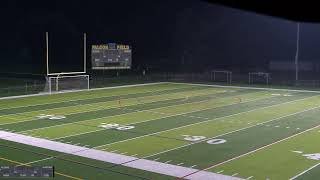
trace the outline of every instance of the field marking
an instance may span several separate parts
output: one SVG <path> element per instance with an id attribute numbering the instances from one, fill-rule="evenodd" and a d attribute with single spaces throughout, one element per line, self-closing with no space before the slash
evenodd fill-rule
<path id="1" fill-rule="evenodd" d="M 88 111 L 79 112 L 67 113 L 63 114 L 66 116 L 68 115 L 72 115 L 79 114 L 85 112 L 93 112 L 101 110 L 112 109 L 122 109 L 125 107 L 139 105 L 150 103 L 160 102 L 170 100 L 174 100 L 176 99 L 174 98 L 166 98 L 168 99 L 164 99 L 156 100 L 148 102 L 144 102 L 138 101 L 138 103 L 126 105 L 123 107 L 119 107 L 119 105 L 111 105 L 106 107 L 93 109 Z M 0 126 L 5 125 L 12 124 L 16 124 L 31 121 L 36 121 L 39 119 L 29 119 L 31 120 L 19 121 L 10 123 L 6 123 L 0 124 Z M 169 106 L 165 106 L 168 107 L 181 105 L 197 103 L 201 103 L 210 100 L 201 100 L 203 101 L 190 102 L 174 105 Z M 212 92 L 212 93 L 193 96 L 194 97 L 205 96 L 219 94 L 223 94 L 223 92 L 222 92 L 216 91 L 218 92 Z M 160 96 L 162 95 L 153 95 L 151 96 L 143 96 L 145 97 Z M 166 108 L 164 107 L 160 107 L 158 108 L 153 108 L 155 109 Z M 86 121 L 95 120 L 93 119 L 89 119 L 87 120 L 83 120 Z M 66 124 L 73 124 L 71 123 L 63 123 Z M 249 94 L 250 92 L 246 93 L 243 94 Z M 224 97 L 218 97 L 221 98 L 226 98 Z M 182 98 L 178 98 L 176 100 L 177 100 Z M 54 109 L 58 109 L 56 108 L 51 108 Z M 97 119 L 101 119 L 99 118 L 94 118 Z M 144 110 L 142 111 L 146 111 L 148 110 Z M 16 120 L 18 119 L 14 119 L 12 120 Z M 58 125 L 62 125 L 64 124 L 60 124 Z M 134 98 L 132 99 L 137 99 L 135 98 Z M 136 112 L 141 112 L 139 111 L 138 111 Z M 132 112 L 131 112 L 129 113 L 134 113 Z M 126 113 L 125 113 L 123 114 L 128 114 Z M 118 115 L 123 115 L 121 114 L 120 114 Z M 80 121 L 79 121 L 77 122 L 82 122 Z M 74 105 L 73 107 L 75 107 Z M 31 110 L 30 112 L 32 112 Z M 36 110 L 35 112 L 37 112 Z M 13 113 L 12 115 L 14 115 Z M 6 116 L 5 114 L 4 116 Z"/>
<path id="2" fill-rule="evenodd" d="M 52 126 L 47 126 L 45 127 L 32 129 L 24 131 L 19 131 L 26 133 L 24 132 L 34 131 L 42 129 L 47 129 L 49 128 L 62 126 L 74 124 L 84 125 L 89 126 L 86 124 L 80 124 L 84 122 L 88 122 L 92 121 L 106 118 L 107 117 L 102 117 L 100 118 L 88 119 L 86 120 L 73 122 L 69 123 L 65 123 Z M 109 116 L 107 118 L 119 116 L 126 115 L 134 113 L 147 111 L 150 112 L 150 110 L 133 110 L 135 111 L 131 112 L 120 114 Z M 172 106 L 159 107 L 162 108 L 171 107 L 180 105 L 184 105 L 188 103 L 182 103 L 184 104 L 170 105 Z M 179 113 L 182 114 L 187 114 L 187 113 L 200 111 L 202 110 L 198 110 L 196 111 L 190 111 L 186 113 Z M 138 123 L 144 122 L 148 122 L 146 121 L 139 121 Z M 175 116 L 177 115 L 169 115 L 171 116 L 166 116 L 168 117 Z M 197 102 L 201 102 L 203 101 L 199 101 Z M 159 108 L 155 108 L 153 109 L 157 109 Z M 164 117 L 160 117 L 160 119 L 162 118 Z M 19 122 L 23 122 L 25 121 L 21 121 Z M 126 108 L 129 110 L 131 109 Z M 203 109 L 206 110 L 208 109 Z M 204 101 L 206 101 L 205 99 Z M 76 114 L 78 114 L 77 112 Z M 13 122 L 12 124 L 14 124 Z M 104 130 L 103 128 L 102 130 Z M 94 130 L 93 132 L 95 132 Z"/>
<path id="3" fill-rule="evenodd" d="M 318 163 L 314 165 L 309 168 L 294 176 L 289 179 L 289 180 L 293 180 L 297 178 L 311 170 L 315 168 L 320 165 L 320 163 Z"/>
<path id="4" fill-rule="evenodd" d="M 46 161 L 47 160 L 54 159 L 54 157 L 50 157 L 42 159 L 29 162 L 22 165 L 17 165 L 20 166 L 24 166 L 32 164 L 39 162 Z"/>
<path id="5" fill-rule="evenodd" d="M 96 91 L 110 89 L 126 88 L 131 87 L 146 86 L 150 85 L 165 84 L 172 84 L 168 82 L 156 82 L 154 83 L 145 83 L 141 84 L 125 85 L 109 87 L 99 88 L 94 88 L 87 90 L 81 90 L 65 91 L 50 93 L 52 94 L 48 93 L 35 94 L 23 95 L 13 96 L 5 97 L 1 97 L 0 100 L 11 99 L 23 98 L 28 97 L 46 96 L 51 95 L 62 94 L 73 93 L 89 91 Z"/>
<path id="6" fill-rule="evenodd" d="M 0 160 L 2 160 L 16 164 L 19 164 L 21 166 L 29 166 L 30 168 L 30 165 L 20 162 L 13 160 L 8 159 L 6 158 L 0 157 Z M 58 172 L 55 172 L 55 174 L 57 174 L 61 176 L 76 180 L 85 180 L 74 176 L 73 176 Z"/>
<path id="7" fill-rule="evenodd" d="M 118 86 L 102 88 L 95 88 L 88 90 L 81 90 L 69 92 L 63 92 L 51 93 L 53 94 L 57 94 L 74 93 L 84 91 L 91 91 L 109 89 L 123 88 L 132 87 L 144 86 L 162 84 L 166 84 L 166 82 L 159 82 L 157 83 L 152 83 L 140 84 L 130 85 Z M 0 98 L 0 101 L 4 99 L 16 99 L 28 97 L 41 96 L 45 96 L 52 95 L 49 93 L 46 93 L 42 94 L 34 94 L 28 95 L 14 96 L 4 97 Z M 38 103 L 40 104 L 36 104 L 24 106 L 18 106 L 2 108 L 0 110 L 10 109 L 15 108 L 27 107 L 40 105 L 53 104 L 51 103 Z M 64 102 L 69 102 L 82 100 L 86 100 L 86 98 L 85 99 L 80 99 L 64 101 L 58 101 L 55 103 Z M 56 98 L 59 100 L 63 100 L 65 98 Z M 171 88 L 174 89 L 181 89 L 179 88 Z M 145 91 L 148 92 L 154 92 L 152 91 Z M 128 94 L 123 94 L 125 95 L 129 95 L 130 93 Z M 87 98 L 88 99 L 93 99 L 91 98 Z M 103 97 L 107 97 L 109 96 L 105 96 Z M 132 93 L 135 94 L 137 93 Z M 168 84 L 170 84 L 169 82 Z M 77 97 L 79 97 L 78 95 Z"/>
<path id="8" fill-rule="evenodd" d="M 156 132 L 149 134 L 132 138 L 119 141 L 111 143 L 100 145 L 93 148 L 98 148 L 104 146 L 106 146 L 119 143 L 125 142 L 127 141 L 136 139 L 145 137 L 154 135 L 160 133 L 181 128 L 188 126 L 195 125 L 199 123 L 201 122 L 198 122 L 198 123 L 194 123 L 187 125 L 174 128 L 161 131 Z M 247 111 L 246 111 L 230 115 L 220 117 L 208 120 L 209 121 L 202 121 L 204 122 L 213 121 L 217 119 L 224 118 L 230 116 L 239 114 L 247 112 L 250 112 L 251 110 Z M 187 113 L 183 113 L 176 115 L 172 115 L 175 116 L 181 116 L 188 117 L 183 114 L 185 114 L 192 113 L 202 111 L 202 110 L 199 110 L 195 111 L 190 111 Z M 243 103 L 248 103 L 264 99 L 268 99 L 273 97 L 268 97 L 266 98 L 261 98 L 248 101 L 244 102 L 241 102 L 241 105 Z M 213 109 L 213 110 L 217 108 L 231 106 L 231 105 L 240 104 L 240 103 L 233 103 L 235 104 L 231 104 L 223 106 L 212 108 L 208 108 L 204 109 L 204 110 L 208 110 Z M 149 122 L 147 121 L 143 121 L 141 122 L 130 124 L 125 124 L 128 125 L 135 125 L 140 123 Z M 154 120 L 158 120 L 164 118 L 168 118 L 166 117 L 162 117 L 158 119 L 154 119 Z M 104 149 L 108 149 L 110 147 L 108 147 Z M 208 118 L 202 118 L 205 119 L 210 119 Z M 169 116 L 167 117 L 171 117 L 173 116 Z M 258 109 L 257 107 L 256 109 Z M 151 121 L 153 121 L 152 119 Z M 84 134 L 86 134 L 85 132 Z M 57 139 L 59 139 L 58 137 Z"/>
<path id="9" fill-rule="evenodd" d="M 230 134 L 241 131 L 254 127 L 259 126 L 263 124 L 267 123 L 281 119 L 298 114 L 306 112 L 312 110 L 320 108 L 320 106 L 319 106 L 311 108 L 307 109 L 306 109 L 302 111 L 297 112 L 283 116 L 276 118 L 274 118 L 265 122 L 250 126 L 242 128 L 232 131 L 228 132 L 212 137 L 192 143 L 191 143 L 181 146 L 167 150 L 157 153 L 143 157 L 143 158 L 147 158 L 161 154 L 165 153 L 179 149 L 190 146 L 196 144 L 200 143 L 213 139 Z"/>
<path id="10" fill-rule="evenodd" d="M 228 86 L 224 85 L 205 84 L 195 83 L 189 83 L 173 82 L 169 82 L 169 81 L 166 83 L 177 84 L 194 85 L 210 87 L 216 87 L 225 88 L 230 87 L 228 88 L 245 89 L 249 89 L 260 90 L 264 90 L 281 91 L 289 91 L 294 92 L 311 93 L 320 93 L 320 91 L 306 90 L 290 89 L 271 88 L 262 88 L 256 87 L 240 86 L 236 86 L 232 85 Z"/>
<path id="11" fill-rule="evenodd" d="M 0 124 L 0 126 L 4 125 L 13 124 L 30 121 L 36 120 L 38 119 L 34 119 L 34 117 L 29 117 L 26 113 L 47 113 L 47 111 L 58 110 L 62 110 L 68 108 L 74 108 L 78 107 L 82 108 L 86 106 L 97 106 L 100 104 L 109 103 L 113 101 L 115 101 L 116 105 L 110 105 L 105 107 L 102 105 L 93 109 L 88 110 L 84 110 L 80 112 L 75 112 L 63 114 L 66 115 L 70 115 L 82 113 L 87 112 L 92 112 L 106 109 L 119 108 L 119 106 L 116 102 L 117 102 L 116 98 L 115 100 L 112 100 L 94 103 L 82 104 L 70 106 L 60 107 L 30 111 L 18 113 L 14 113 L 10 114 L 0 115 L 1 118 L 5 117 L 9 119 L 15 120 L 19 120 L 14 117 L 9 117 L 12 116 L 18 116 L 17 118 L 21 118 L 20 116 L 25 114 L 25 118 L 33 118 L 31 119 L 23 121 L 19 121 L 10 123 L 6 123 Z M 148 102 L 144 102 L 138 101 L 138 103 L 136 102 L 132 102 L 133 104 L 124 105 L 124 107 L 136 105 L 145 104 L 149 103 L 165 101 L 169 100 L 182 99 L 182 97 L 169 97 L 165 99 L 155 100 L 153 100 Z M 208 95 L 215 94 L 219 94 L 222 92 L 216 91 L 218 92 L 214 92 L 206 94 L 201 94 L 193 96 L 192 97 L 206 96 Z M 164 95 L 152 95 L 140 97 L 142 98 L 146 98 L 155 97 L 159 96 L 160 97 Z M 136 98 L 126 98 L 122 100 L 134 100 L 138 98 Z M 194 91 L 201 91 L 199 90 L 191 90 Z M 170 94 L 171 93 L 167 94 L 170 95 Z"/>
<path id="12" fill-rule="evenodd" d="M 196 169 L 189 168 L 180 166 L 142 159 L 134 157 L 112 153 L 93 149 L 85 148 L 78 146 L 66 144 L 48 140 L 12 133 L 9 133 L 4 131 L 0 131 L 0 138 L 6 140 L 19 143 L 38 147 L 51 150 L 65 153 L 70 154 L 101 161 L 112 163 L 118 165 L 122 165 L 128 167 L 167 175 L 176 177 L 180 177 L 186 174 L 197 171 Z M 229 180 L 234 178 L 234 177 L 218 174 L 211 172 L 207 172 L 204 174 L 200 174 L 200 178 L 204 176 L 210 179 L 224 179 L 229 178 Z M 199 178 L 196 174 L 195 178 Z M 238 177 L 234 179 L 239 179 Z"/>
<path id="13" fill-rule="evenodd" d="M 260 108 L 256 108 L 251 110 L 238 113 L 220 117 L 212 119 L 205 121 L 195 123 L 182 126 L 166 130 L 160 131 L 153 133 L 137 137 L 111 143 L 102 145 L 93 148 L 99 148 L 99 147 L 111 145 L 124 142 L 141 138 L 154 135 L 157 134 L 174 130 L 182 128 L 200 124 L 212 121 L 216 121 L 218 119 L 226 118 L 239 115 L 241 114 L 248 113 L 254 111 L 272 107 L 286 104 L 291 103 L 302 100 L 305 100 L 309 98 L 315 97 L 317 96 L 310 96 L 312 97 L 301 98 L 303 99 L 298 99 L 282 103 L 264 107 Z M 225 133 L 214 137 L 203 139 L 205 140 L 203 140 L 199 142 L 203 142 L 211 139 L 214 138 L 228 134 L 229 132 Z M 256 126 L 258 125 L 253 125 L 251 126 L 250 126 L 233 131 L 230 132 L 230 133 L 236 132 L 239 130 L 241 130 Z M 306 110 L 310 110 L 319 108 L 320 106 L 319 106 Z M 268 120 L 270 121 L 263 122 L 263 124 L 264 124 L 272 121 Z M 304 109 L 303 111 L 299 111 L 299 113 L 301 113 L 305 111 Z M 249 102 L 255 101 L 257 100 L 253 100 L 251 101 L 246 101 Z M 290 115 L 295 115 L 295 113 L 291 114 Z M 149 156 L 147 156 L 143 158 L 147 158 Z M 244 103 L 246 102 L 242 102 L 240 103 Z M 288 116 L 290 116 L 289 115 L 285 115 Z M 261 125 L 261 124 L 262 123 L 258 124 Z M 193 144 L 195 143 L 190 143 Z M 267 97 L 266 99 L 268 99 Z"/>
<path id="14" fill-rule="evenodd" d="M 87 124 L 83 124 L 81 123 L 93 121 L 106 118 L 105 116 L 100 118 L 88 119 L 87 120 L 72 122 L 68 123 L 64 123 L 52 126 L 48 126 L 39 128 L 31 129 L 24 131 L 20 131 L 20 133 L 23 132 L 23 133 L 35 131 L 43 129 L 46 129 L 54 127 L 65 126 L 73 124 L 83 125 L 88 126 Z M 119 116 L 126 115 L 134 113 L 143 112 L 149 112 L 154 113 L 153 110 L 158 109 L 172 107 L 177 106 L 188 105 L 196 103 L 200 103 L 208 101 L 212 101 L 210 100 L 204 100 L 200 101 L 193 102 L 187 103 L 185 103 L 173 105 L 162 107 L 154 108 L 150 110 L 151 109 L 143 110 L 136 110 L 132 112 L 125 113 L 109 116 L 107 118 L 109 118 Z M 230 106 L 236 104 L 240 104 L 238 103 L 234 103 L 226 105 L 212 108 L 206 108 L 198 110 L 190 111 L 184 113 L 176 114 L 169 115 L 164 117 L 160 117 L 154 120 L 170 117 L 181 115 L 208 110 L 210 109 L 214 109 L 222 107 Z M 241 103 L 245 103 L 259 100 L 264 99 L 273 98 L 271 97 L 262 97 L 254 100 L 246 101 Z M 90 132 L 86 132 L 84 133 L 79 133 L 78 135 L 90 133 Z M 147 121 L 139 121 L 138 123 L 149 122 Z M 255 92 L 251 92 L 250 93 L 246 93 L 244 94 L 257 93 Z M 137 123 L 132 123 L 130 124 L 125 124 L 128 125 L 136 124 Z M 95 130 L 91 132 L 94 132 L 99 131 L 101 130 Z M 220 97 L 217 99 L 221 99 L 226 97 Z M 59 138 L 53 138 L 56 139 L 61 139 Z M 206 119 L 210 119 L 208 118 L 203 118 Z M 25 121 L 21 121 L 19 122 L 23 122 Z M 70 137 L 72 136 L 74 135 L 70 135 Z M 103 130 L 105 129 L 100 129 Z"/>
<path id="15" fill-rule="evenodd" d="M 281 142 L 286 141 L 300 135 L 308 132 L 318 128 L 320 127 L 320 125 L 317 125 L 317 126 L 310 128 L 298 133 L 293 135 L 277 141 L 261 147 L 246 153 L 235 157 L 230 159 L 214 165 L 204 169 L 202 170 L 205 171 L 211 169 L 224 164 L 240 158 L 251 154 L 261 150 L 269 147 L 273 145 L 277 144 Z"/>

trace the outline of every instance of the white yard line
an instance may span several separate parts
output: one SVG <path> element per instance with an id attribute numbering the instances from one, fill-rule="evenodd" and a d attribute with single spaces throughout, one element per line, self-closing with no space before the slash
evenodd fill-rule
<path id="1" fill-rule="evenodd" d="M 188 103 L 185 103 L 173 105 L 162 107 L 155 108 L 151 110 L 137 110 L 133 112 L 124 113 L 115 115 L 109 116 L 107 118 L 115 117 L 130 114 L 140 112 L 149 112 L 154 113 L 154 110 L 157 109 L 161 109 L 171 107 L 179 106 L 189 104 L 201 103 L 209 100 L 203 100 L 201 101 L 192 102 Z M 19 131 L 22 132 L 30 132 L 42 129 L 46 129 L 54 127 L 64 126 L 72 124 L 77 124 L 82 125 L 78 123 L 80 123 L 89 122 L 95 120 L 103 119 L 106 118 L 106 117 L 100 117 L 102 118 L 97 118 L 80 121 L 68 123 L 65 123 L 52 126 L 47 126 L 45 127 L 32 129 L 24 131 Z M 170 117 L 174 116 L 187 114 L 190 113 L 202 111 L 212 109 L 218 108 L 216 107 L 214 108 L 206 108 L 198 110 L 185 112 L 185 113 L 176 114 L 172 114 L 167 116 L 158 118 L 159 119 Z M 271 97 L 262 97 L 254 100 L 241 102 L 244 103 L 260 100 L 263 99 L 273 98 Z M 240 104 L 238 103 L 231 103 L 233 104 L 225 105 L 226 106 L 231 106 L 229 105 Z M 137 123 L 146 122 L 148 121 L 141 121 Z M 27 121 L 19 121 L 21 122 L 17 122 L 15 123 L 25 122 Z M 95 132 L 99 130 L 95 130 L 91 132 Z M 218 106 L 221 107 L 225 107 L 223 106 Z M 12 124 L 16 124 L 14 123 L 9 123 Z M 81 133 L 77 134 L 80 135 L 81 135 Z M 231 97 L 233 96 L 229 96 L 227 97 Z M 0 126 L 2 125 L 4 124 L 0 124 Z M 251 92 L 254 93 L 256 92 Z M 159 101 L 154 101 L 157 102 Z M 208 118 L 203 118 L 206 119 Z M 57 139 L 59 138 L 54 138 Z M 247 94 L 249 94 L 248 92 Z M 144 104 L 143 102 L 142 104 Z M 154 120 L 156 120 L 155 118 Z M 85 132 L 84 134 L 86 134 Z"/>
<path id="2" fill-rule="evenodd" d="M 84 110 L 80 112 L 75 112 L 63 114 L 64 115 L 70 115 L 87 112 L 91 112 L 100 110 L 116 108 L 119 108 L 119 105 L 115 103 L 116 105 L 103 106 L 104 103 L 109 103 L 113 101 L 118 101 L 116 100 L 111 100 L 109 101 L 101 102 L 85 104 L 81 104 L 72 106 L 60 107 L 45 109 L 41 110 L 29 111 L 25 112 L 8 114 L 4 115 L 0 115 L 1 118 L 5 117 L 9 119 L 16 120 L 14 117 L 9 117 L 12 116 L 18 116 L 20 119 L 19 115 L 34 113 L 44 114 L 48 112 L 48 111 L 57 110 L 61 110 L 69 108 L 74 108 L 78 107 L 81 108 L 87 106 L 97 106 L 97 108 L 92 109 L 88 110 Z M 182 97 L 169 97 L 165 99 L 154 100 L 146 102 L 147 103 L 139 101 L 132 104 L 124 105 L 124 107 L 143 104 L 149 103 L 158 102 L 169 100 L 179 99 Z M 0 125 L 15 124 L 17 123 L 30 121 L 37 120 L 32 117 L 33 118 L 31 119 L 23 121 L 14 122 L 10 123 L 6 123 L 0 124 Z M 205 94 L 198 94 L 192 97 L 204 96 L 214 94 L 219 94 L 219 92 L 211 92 L 213 93 Z M 152 95 L 148 96 L 144 96 L 141 98 L 160 97 L 164 95 L 162 95 Z M 137 98 L 135 98 L 126 98 L 122 100 L 133 100 Z M 27 116 L 25 117 L 28 118 L 32 118 L 28 116 Z M 198 90 L 193 90 L 196 91 L 200 91 Z"/>
<path id="3" fill-rule="evenodd" d="M 120 107 L 117 105 L 112 105 L 104 107 L 105 106 L 100 106 L 94 109 L 89 110 L 85 111 L 78 112 L 68 113 L 63 114 L 64 116 L 77 114 L 87 112 L 92 112 L 100 110 L 110 109 L 117 108 L 124 108 L 128 106 L 140 105 L 142 104 L 159 102 L 169 100 L 180 99 L 178 98 L 166 98 L 168 99 L 163 99 L 145 102 L 142 102 L 126 105 L 124 107 Z M 32 119 L 8 123 L 4 123 L 0 124 L 0 126 L 5 125 L 12 124 L 16 124 L 25 122 L 39 120 L 34 118 Z M 197 103 L 207 101 L 209 100 L 202 100 L 204 101 L 199 101 L 195 102 L 178 104 L 179 105 L 172 105 L 175 106 L 187 104 Z M 72 123 L 66 123 L 57 125 L 55 126 L 62 126 L 66 124 L 74 124 Z M 26 113 L 35 112 L 46 111 L 48 110 L 40 110 L 38 111 L 32 111 Z M 102 119 L 100 118 L 94 118 L 96 119 L 91 119 L 83 121 L 82 122 L 98 119 Z M 8 115 L 3 115 L 3 117 L 6 116 L 17 115 L 15 114 L 12 114 Z M 146 96 L 144 97 L 161 96 L 159 95 L 153 95 L 151 96 Z M 127 113 L 119 114 L 120 115 L 132 113 L 134 113 L 135 112 L 131 112 Z M 60 108 L 53 108 L 49 110 L 51 110 L 58 109 L 62 109 Z M 49 128 L 54 126 L 47 126 L 49 127 L 43 127 L 45 128 Z M 61 107 L 64 108 L 69 108 L 67 107 Z M 11 118 L 13 119 L 11 120 L 17 120 L 15 119 Z M 218 94 L 216 93 L 211 93 L 214 94 Z M 85 106 L 83 105 L 78 105 L 81 106 Z M 165 107 L 161 107 L 159 108 L 164 108 Z M 140 111 L 135 111 L 138 112 L 142 112 Z M 113 116 L 118 116 L 119 115 L 115 115 Z M 73 106 L 71 107 L 75 107 L 77 106 Z M 148 110 L 144 110 L 142 111 L 146 111 Z M 210 92 L 209 94 L 206 95 L 210 95 Z M 154 108 L 157 109 L 159 109 L 158 108 Z M 112 116 L 108 116 L 111 117 L 113 117 Z M 196 97 L 198 96 L 193 96 Z M 91 105 L 93 104 L 88 104 Z M 166 106 L 169 107 L 171 106 Z M 40 129 L 42 128 L 37 128 Z M 133 99 L 135 99 L 134 97 Z M 18 112 L 17 114 L 19 114 Z M 75 121 L 74 123 L 76 123 Z M 29 129 L 28 131 L 30 131 Z"/>
<path id="4" fill-rule="evenodd" d="M 301 176 L 311 170 L 319 166 L 320 164 L 320 163 L 318 163 L 313 166 L 309 168 L 294 176 L 289 179 L 289 180 L 293 180 Z"/>
<path id="5" fill-rule="evenodd" d="M 289 89 L 270 88 L 262 88 L 256 87 L 240 86 L 232 86 L 218 85 L 206 84 L 192 83 L 188 83 L 172 82 L 168 82 L 166 83 L 177 84 L 194 85 L 209 87 L 213 87 L 228 88 L 245 89 L 262 90 L 266 90 L 279 91 L 283 91 L 300 92 L 307 92 L 316 93 L 320 93 L 320 91 L 306 90 Z"/>
<path id="6" fill-rule="evenodd" d="M 206 110 L 212 109 L 216 109 L 218 107 L 213 108 L 207 108 L 199 110 L 191 111 L 190 111 L 183 113 L 176 114 L 164 116 L 147 120 L 140 121 L 128 124 L 122 124 L 127 126 L 130 125 L 134 125 L 146 122 L 158 120 L 171 117 L 184 115 L 182 116 L 186 117 L 190 117 L 192 116 L 187 116 L 186 114 L 203 111 Z M 91 131 L 88 131 L 81 133 L 74 134 L 56 138 L 50 139 L 52 140 L 56 140 L 60 139 L 65 138 L 82 135 L 92 133 L 102 131 L 106 129 L 102 128 L 100 129 L 95 130 Z M 21 132 L 36 131 L 34 130 L 45 129 L 60 126 L 68 125 L 73 124 L 77 124 L 77 122 L 72 122 L 74 123 L 69 123 L 46 127 L 33 129 L 25 131 L 21 131 Z M 88 121 L 97 120 L 103 118 L 95 118 L 97 119 L 92 119 L 83 121 L 79 121 L 82 123 Z M 237 104 L 239 103 L 235 103 L 231 104 L 223 106 L 219 106 L 219 108 L 224 107 L 226 107 L 232 105 Z M 261 98 L 255 100 L 243 102 L 241 103 L 245 103 L 261 100 Z M 126 113 L 122 114 L 119 116 L 123 115 L 133 113 L 135 112 L 129 112 L 131 113 Z M 137 112 L 141 112 L 146 110 L 137 110 Z M 111 117 L 118 116 L 120 115 L 115 115 L 113 116 L 108 116 L 108 118 Z M 201 118 L 202 119 L 208 119 L 210 118 L 202 117 Z M 268 97 L 266 98 L 262 98 L 265 99 L 271 98 L 273 97 Z M 169 107 L 173 107 L 171 106 L 166 106 Z M 200 119 L 200 118 L 199 116 L 198 119 Z M 141 137 L 143 136 L 138 136 Z M 117 141 L 120 142 L 122 141 Z M 80 123 L 79 125 L 81 125 Z M 145 136 L 147 136 L 146 134 Z"/>
<path id="7" fill-rule="evenodd" d="M 269 106 L 264 107 L 260 108 L 256 108 L 251 110 L 238 113 L 220 117 L 212 119 L 206 120 L 208 121 L 203 121 L 195 123 L 182 126 L 166 130 L 160 131 L 153 133 L 128 139 L 107 144 L 97 146 L 93 148 L 97 148 L 110 145 L 124 142 L 137 139 L 154 135 L 159 134 L 165 132 L 171 131 L 187 127 L 204 123 L 212 121 L 216 121 L 216 120 L 230 117 L 242 114 L 247 113 L 254 111 L 268 108 L 272 107 L 286 104 L 291 103 L 302 100 L 305 100 L 309 98 L 316 97 L 314 96 L 310 97 L 308 97 L 296 100 L 286 102 Z M 246 129 L 252 127 L 253 127 L 257 125 L 253 125 L 251 126 L 234 131 L 231 133 Z M 309 109 L 299 112 L 300 113 L 314 109 L 319 108 L 320 106 L 310 109 Z M 244 102 L 241 103 L 253 102 L 260 99 L 258 99 L 250 101 Z M 218 137 L 224 135 L 226 135 L 227 134 L 224 134 L 220 135 L 215 137 Z M 206 141 L 210 139 L 204 139 L 206 140 L 200 141 L 201 142 Z M 297 114 L 295 113 L 291 114 L 289 116 Z M 271 121 L 267 121 L 262 124 L 264 124 Z M 211 139 L 213 138 L 209 138 Z"/>
<path id="8" fill-rule="evenodd" d="M 143 157 L 143 158 L 147 158 L 172 151 L 186 147 L 196 144 L 200 143 L 223 136 L 231 134 L 237 132 L 241 131 L 254 127 L 262 125 L 266 123 L 267 123 L 288 117 L 302 113 L 312 110 L 320 108 L 320 106 L 316 106 L 318 107 L 311 108 L 301 111 L 293 113 L 283 116 L 279 117 L 266 121 L 262 123 L 260 123 L 250 126 L 239 129 L 222 134 L 212 137 L 208 138 L 192 143 L 191 143 L 181 146 L 167 150 L 157 153 Z"/>
<path id="9" fill-rule="evenodd" d="M 141 84 L 129 85 L 119 86 L 100 88 L 95 88 L 88 90 L 82 90 L 68 91 L 53 93 L 51 94 L 59 94 L 72 93 L 84 91 L 91 91 L 107 89 L 113 89 L 130 87 L 143 86 L 161 84 L 165 84 L 168 82 L 159 82 L 157 83 L 151 83 Z M 34 94 L 26 95 L 14 96 L 4 97 L 0 98 L 0 100 L 7 99 L 15 99 L 27 97 L 41 96 L 45 96 L 52 95 L 49 93 L 43 93 L 39 94 Z M 2 108 L 0 110 L 15 108 L 26 107 L 41 105 L 43 105 L 55 103 L 56 102 L 51 102 L 49 103 L 44 103 L 34 104 L 26 106 L 18 106 Z M 91 99 L 93 98 L 83 98 L 85 99 L 80 98 L 82 99 L 78 99 L 63 101 L 57 101 L 57 103 L 64 102 L 69 102 L 81 100 Z M 181 89 L 179 88 L 171 88 L 174 89 Z M 152 91 L 145 91 L 148 92 L 154 92 Z M 130 93 L 128 94 L 122 94 L 125 95 L 129 95 Z M 109 97 L 107 96 L 102 96 L 105 97 Z M 60 100 L 59 97 L 58 100 Z M 63 100 L 63 98 L 60 99 Z M 137 93 L 132 93 L 135 94 Z M 121 95 L 116 95 L 119 96 Z"/>
<path id="10" fill-rule="evenodd" d="M 271 146 L 279 143 L 293 138 L 300 135 L 310 131 L 316 129 L 320 127 L 320 125 L 313 127 L 301 132 L 288 137 L 272 143 L 259 148 L 254 150 L 238 156 L 225 161 L 214 165 L 209 167 L 203 170 L 205 171 L 209 169 L 214 168 L 218 166 L 222 165 L 229 162 L 240 158 L 251 154 L 261 150 L 267 148 Z"/>
<path id="11" fill-rule="evenodd" d="M 54 92 L 50 94 L 50 93 L 33 94 L 27 95 L 22 95 L 6 97 L 1 97 L 0 100 L 7 99 L 13 99 L 26 97 L 41 96 L 57 94 L 62 94 L 73 93 L 85 91 L 94 91 L 98 90 L 113 89 L 124 88 L 131 87 L 144 86 L 160 84 L 171 84 L 167 82 L 155 82 L 157 83 L 152 83 L 138 84 L 128 85 L 116 86 L 110 87 L 98 88 L 94 88 L 87 90 L 76 90 L 68 91 Z M 196 86 L 198 85 L 193 85 Z"/>
<path id="12" fill-rule="evenodd" d="M 62 143 L 33 137 L 2 131 L 0 131 L 0 139 L 2 139 L 15 142 L 29 145 L 47 149 L 60 152 L 79 156 L 92 159 L 111 163 L 133 168 L 148 171 L 166 175 L 176 177 L 182 177 L 188 174 L 199 171 L 196 169 L 188 168 L 175 165 L 169 164 L 143 159 L 139 159 L 135 157 L 117 154 L 78 146 L 66 144 Z M 195 180 L 206 179 L 219 180 L 238 180 L 239 178 L 218 174 L 210 172 L 203 172 L 195 175 L 190 179 Z"/>

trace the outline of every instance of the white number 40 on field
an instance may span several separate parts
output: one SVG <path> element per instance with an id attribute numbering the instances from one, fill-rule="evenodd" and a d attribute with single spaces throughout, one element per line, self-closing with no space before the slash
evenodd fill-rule
<path id="1" fill-rule="evenodd" d="M 120 130 L 122 131 L 132 129 L 136 127 L 132 126 L 126 126 L 118 124 L 113 123 L 109 124 L 103 123 L 100 125 L 98 126 L 106 129 L 113 129 Z"/>
<path id="2" fill-rule="evenodd" d="M 194 142 L 206 139 L 206 137 L 204 136 L 197 136 L 185 135 L 181 135 L 184 137 L 184 141 L 185 140 Z M 212 139 L 207 141 L 205 141 L 209 144 L 222 144 L 226 142 L 226 140 L 224 139 Z"/>

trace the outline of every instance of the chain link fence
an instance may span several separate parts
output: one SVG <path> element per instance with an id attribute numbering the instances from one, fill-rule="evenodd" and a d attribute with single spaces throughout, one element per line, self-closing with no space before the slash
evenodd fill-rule
<path id="1" fill-rule="evenodd" d="M 292 75 L 277 73 L 273 74 L 272 72 L 270 75 L 270 81 L 268 85 L 263 81 L 249 84 L 248 79 L 248 73 L 238 72 L 233 72 L 232 77 L 232 84 L 227 82 L 219 81 L 213 81 L 210 71 L 207 72 L 197 73 L 176 73 L 170 72 L 156 73 L 144 75 L 130 74 L 123 75 L 110 77 L 111 76 L 90 76 L 90 88 L 99 88 L 123 85 L 138 84 L 156 82 L 175 82 L 198 83 L 214 84 L 223 85 L 233 85 L 248 86 L 259 87 L 280 88 L 297 89 L 320 90 L 320 80 L 315 79 L 301 80 L 296 81 Z M 22 79 L 18 80 L 16 79 L 12 80 L 8 79 L 5 81 L 1 81 L 0 92 L 0 97 L 23 95 L 35 94 L 44 93 L 48 93 L 45 89 L 46 82 L 43 80 L 38 80 Z M 313 77 L 319 77 L 314 75 Z"/>

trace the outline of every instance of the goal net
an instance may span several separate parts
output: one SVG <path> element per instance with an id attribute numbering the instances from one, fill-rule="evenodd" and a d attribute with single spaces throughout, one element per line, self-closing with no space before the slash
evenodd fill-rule
<path id="1" fill-rule="evenodd" d="M 56 76 L 48 76 L 47 79 L 46 87 L 46 91 L 50 93 L 56 92 L 67 91 L 83 90 L 87 90 L 90 88 L 89 81 L 89 75 L 58 75 Z"/>
<path id="2" fill-rule="evenodd" d="M 230 71 L 220 71 L 215 70 L 211 71 L 211 80 L 217 82 L 224 82 L 231 83 L 232 81 L 232 72 Z"/>
<path id="3" fill-rule="evenodd" d="M 270 82 L 270 73 L 262 72 L 250 72 L 249 75 L 249 84 L 267 84 L 267 86 Z"/>

